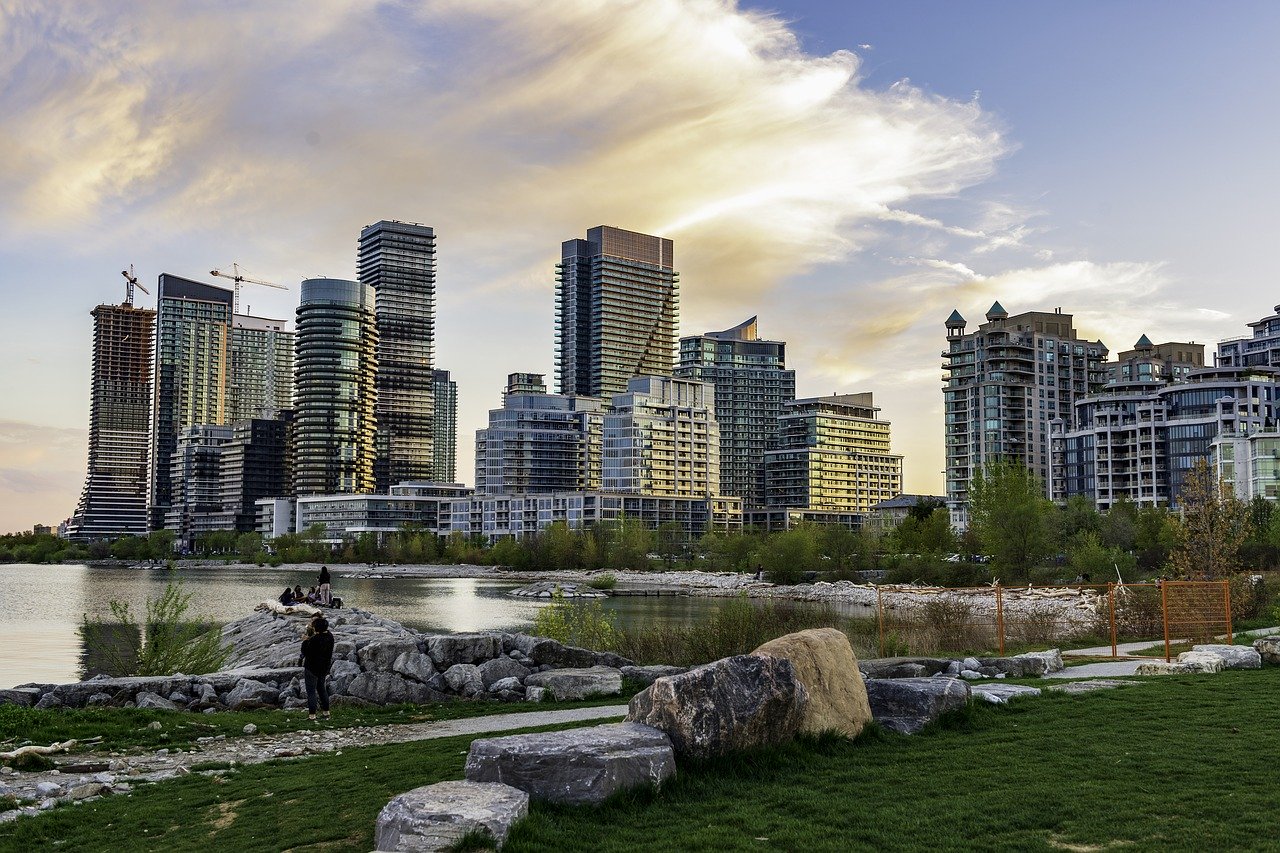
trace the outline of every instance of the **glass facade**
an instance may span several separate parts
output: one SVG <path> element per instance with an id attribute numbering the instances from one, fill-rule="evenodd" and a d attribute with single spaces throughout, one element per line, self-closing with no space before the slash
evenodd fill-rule
<path id="1" fill-rule="evenodd" d="M 451 372 L 443 370 L 433 370 L 433 404 L 434 408 L 433 429 L 433 468 L 431 480 L 450 483 L 456 481 L 457 416 L 458 394 L 457 383 L 451 379 Z"/>

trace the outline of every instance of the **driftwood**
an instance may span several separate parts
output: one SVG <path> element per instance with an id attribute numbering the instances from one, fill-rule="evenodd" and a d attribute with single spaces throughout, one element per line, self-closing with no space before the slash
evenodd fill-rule
<path id="1" fill-rule="evenodd" d="M 21 747 L 8 752 L 0 752 L 0 760 L 10 761 L 25 755 L 48 755 L 69 750 L 78 744 L 77 740 L 73 739 L 67 741 L 46 746 L 30 745 Z"/>

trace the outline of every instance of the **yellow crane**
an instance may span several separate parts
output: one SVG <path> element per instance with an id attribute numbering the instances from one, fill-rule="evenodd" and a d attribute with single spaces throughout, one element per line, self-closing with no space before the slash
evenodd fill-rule
<path id="1" fill-rule="evenodd" d="M 122 270 L 121 274 L 127 280 L 125 305 L 132 306 L 134 297 L 134 288 L 136 287 L 149 295 L 149 290 L 139 282 L 134 272 L 134 265 L 131 264 L 128 270 Z"/>
<path id="2" fill-rule="evenodd" d="M 286 286 L 258 279 L 243 275 L 237 263 L 232 263 L 232 272 L 225 272 L 218 269 L 211 270 L 210 274 L 216 277 L 231 278 L 234 283 L 234 302 L 233 307 L 234 313 L 239 314 L 239 305 L 240 289 L 242 282 L 284 290 L 289 290 Z"/>

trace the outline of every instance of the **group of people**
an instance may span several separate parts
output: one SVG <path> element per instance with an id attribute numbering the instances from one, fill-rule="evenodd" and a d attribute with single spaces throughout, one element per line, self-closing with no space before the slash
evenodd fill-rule
<path id="1" fill-rule="evenodd" d="M 315 614 L 304 632 L 298 664 L 304 668 L 304 682 L 307 696 L 308 720 L 316 721 L 318 706 L 323 720 L 330 719 L 330 701 L 327 680 L 331 668 L 334 646 L 334 637 L 329 631 L 329 623 L 321 614 Z"/>
<path id="2" fill-rule="evenodd" d="M 305 594 L 300 585 L 296 585 L 292 588 L 286 587 L 279 597 L 280 604 L 287 606 L 302 604 L 329 607 L 335 606 L 331 588 L 331 577 L 327 566 L 322 566 L 319 574 L 317 586 L 312 586 Z"/>

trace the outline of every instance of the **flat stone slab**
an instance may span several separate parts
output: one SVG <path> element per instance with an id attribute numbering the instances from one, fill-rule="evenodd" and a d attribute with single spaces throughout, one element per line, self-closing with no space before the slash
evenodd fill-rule
<path id="1" fill-rule="evenodd" d="M 1247 646 L 1243 646 L 1220 644 L 1202 644 L 1192 646 L 1191 652 L 1216 655 L 1224 660 L 1224 669 L 1260 669 L 1262 664 L 1262 657 L 1259 651 Z"/>
<path id="2" fill-rule="evenodd" d="M 971 690 L 969 683 L 957 678 L 935 676 L 924 678 L 870 679 L 865 683 L 874 720 L 886 728 L 904 734 L 914 734 L 946 712 L 964 708 L 970 700 Z"/>
<path id="3" fill-rule="evenodd" d="M 648 726 L 632 723 L 619 723 L 579 729 L 481 739 L 472 742 L 465 769 L 466 779 L 475 782 L 501 782 L 526 792 L 535 799 L 567 804 L 599 803 L 616 792 L 640 786 L 656 785 L 675 774 L 675 758 L 670 738 L 664 733 Z"/>
<path id="4" fill-rule="evenodd" d="M 1071 681 L 1063 683 L 1047 685 L 1045 689 L 1074 695 L 1127 687 L 1141 686 L 1143 682 L 1127 680 L 1105 679 L 1095 679 L 1087 681 Z"/>
<path id="5" fill-rule="evenodd" d="M 1213 658 L 1217 663 L 1218 669 L 1212 668 L 1216 665 L 1212 661 L 1196 659 L 1184 661 L 1167 662 L 1162 660 L 1147 661 L 1139 664 L 1136 670 L 1137 675 L 1142 676 L 1213 673 L 1219 671 L 1221 659 Z"/>
<path id="6" fill-rule="evenodd" d="M 994 704 L 1007 704 L 1010 699 L 1021 697 L 1034 697 L 1042 695 L 1041 689 L 1027 686 L 1009 684 L 985 683 L 970 684 L 971 693 L 973 697 L 980 698 Z"/>
<path id="7" fill-rule="evenodd" d="M 575 668 L 555 670 L 530 675 L 525 680 L 526 687 L 545 687 L 557 701 L 584 699 L 592 696 L 620 694 L 622 687 L 622 675 L 619 670 L 607 667 L 594 666 L 589 668 Z"/>
<path id="8" fill-rule="evenodd" d="M 1255 639 L 1253 643 L 1253 648 L 1259 652 L 1261 659 L 1270 664 L 1280 664 L 1280 635 L 1272 635 Z"/>
<path id="9" fill-rule="evenodd" d="M 501 783 L 465 781 L 445 781 L 415 789 L 395 797 L 379 813 L 376 824 L 375 843 L 377 851 L 441 851 L 451 849 L 469 832 L 486 831 L 500 849 L 513 825 L 528 814 L 529 795 L 525 792 Z"/>

